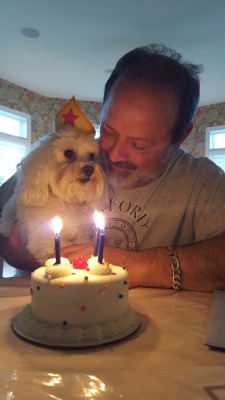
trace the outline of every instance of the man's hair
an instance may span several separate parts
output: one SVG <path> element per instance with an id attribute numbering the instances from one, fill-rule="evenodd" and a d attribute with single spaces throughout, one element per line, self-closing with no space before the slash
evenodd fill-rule
<path id="1" fill-rule="evenodd" d="M 113 85 L 118 78 L 122 76 L 126 77 L 134 82 L 140 80 L 159 90 L 167 88 L 172 89 L 177 95 L 180 102 L 180 108 L 178 114 L 177 120 L 173 135 L 173 143 L 175 143 L 181 138 L 192 122 L 199 101 L 200 91 L 199 73 L 201 72 L 201 66 L 192 64 L 183 60 L 181 55 L 175 51 L 162 45 L 154 45 L 139 47 L 127 53 L 119 59 L 117 63 L 105 85 L 103 104 L 107 98 Z"/>

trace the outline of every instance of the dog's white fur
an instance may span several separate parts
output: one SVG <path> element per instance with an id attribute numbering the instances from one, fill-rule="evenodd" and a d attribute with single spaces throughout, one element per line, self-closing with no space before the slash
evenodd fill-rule
<path id="1" fill-rule="evenodd" d="M 39 139 L 32 147 L 28 155 L 23 159 L 18 168 L 16 189 L 14 194 L 4 206 L 0 226 L 0 232 L 6 236 L 8 236 L 13 226 L 17 220 L 23 240 L 27 243 L 27 249 L 33 254 L 40 264 L 43 264 L 50 254 L 54 252 L 54 234 L 51 223 L 55 215 L 62 219 L 63 225 L 61 236 L 61 245 L 65 246 L 74 243 L 80 243 L 89 239 L 89 225 L 93 223 L 93 217 L 94 209 L 102 209 L 106 206 L 109 195 L 109 190 L 104 173 L 98 161 L 99 146 L 97 141 L 90 134 L 78 134 L 73 127 L 66 127 L 58 132 L 51 133 Z"/>

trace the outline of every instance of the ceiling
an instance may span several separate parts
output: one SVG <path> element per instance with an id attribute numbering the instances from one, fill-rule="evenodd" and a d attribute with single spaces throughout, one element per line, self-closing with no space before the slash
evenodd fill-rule
<path id="1" fill-rule="evenodd" d="M 105 82 L 109 75 L 108 70 L 112 69 L 121 55 L 138 46 L 153 43 L 160 43 L 175 49 L 181 53 L 186 60 L 203 65 L 204 71 L 201 75 L 201 94 L 200 105 L 205 105 L 225 102 L 225 0 L 219 0 L 63 0 L 0 0 L 1 19 L 0 28 L 0 78 L 16 84 L 45 96 L 69 99 L 74 95 L 79 100 L 101 101 Z M 36 29 L 40 32 L 40 36 L 36 38 L 28 38 L 22 34 L 22 30 L 27 27 Z"/>

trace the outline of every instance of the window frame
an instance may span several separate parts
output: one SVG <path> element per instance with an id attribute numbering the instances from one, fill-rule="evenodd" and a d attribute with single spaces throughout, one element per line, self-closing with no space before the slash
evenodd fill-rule
<path id="1" fill-rule="evenodd" d="M 15 109 L 10 108 L 2 105 L 0 105 L 0 115 L 2 110 L 3 114 L 4 113 L 10 114 L 12 117 L 12 119 L 25 119 L 26 121 L 27 133 L 27 137 L 14 135 L 6 133 L 0 131 L 0 134 L 7 135 L 4 137 L 9 137 L 11 136 L 13 138 L 25 139 L 30 145 L 31 143 L 31 115 L 20 111 Z M 15 116 L 18 117 L 20 118 L 15 118 Z M 23 122 L 21 121 L 20 121 L 21 123 Z"/>
<path id="2" fill-rule="evenodd" d="M 29 151 L 29 149 L 31 145 L 31 115 L 11 108 L 0 105 L 0 114 L 2 115 L 6 114 L 9 118 L 11 115 L 13 120 L 14 119 L 18 120 L 20 124 L 23 124 L 21 128 L 22 135 L 20 136 L 9 133 L 2 132 L 0 128 L 0 141 L 2 140 L 3 142 L 8 143 L 10 147 L 10 143 L 17 145 L 21 145 Z M 25 138 L 24 131 L 25 130 L 26 130 L 26 136 Z M 0 185 L 1 187 L 1 182 Z M 25 128 L 24 127 L 25 124 Z"/>
<path id="3" fill-rule="evenodd" d="M 225 125 L 220 125 L 218 126 L 207 127 L 206 129 L 205 142 L 205 156 L 212 160 L 215 164 L 216 163 L 214 158 L 211 159 L 210 156 L 217 155 L 224 155 L 224 160 L 225 158 L 225 147 L 217 148 L 210 148 L 210 140 L 212 132 L 219 131 L 217 132 L 221 131 L 221 133 L 224 133 L 225 131 Z"/>

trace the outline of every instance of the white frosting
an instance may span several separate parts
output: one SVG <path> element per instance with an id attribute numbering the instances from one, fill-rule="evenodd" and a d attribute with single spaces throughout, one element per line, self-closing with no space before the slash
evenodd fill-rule
<path id="1" fill-rule="evenodd" d="M 88 262 L 88 269 L 74 269 L 66 259 L 61 259 L 61 265 L 54 265 L 55 259 L 47 260 L 46 265 L 34 271 L 31 276 L 31 302 L 18 317 L 19 330 L 25 335 L 41 343 L 77 346 L 98 344 L 119 339 L 133 332 L 139 325 L 135 312 L 128 305 L 128 275 L 126 270 L 120 267 L 106 264 L 99 264 L 93 256 Z"/>
<path id="2" fill-rule="evenodd" d="M 48 259 L 45 263 L 46 268 L 47 267 L 55 265 L 61 266 L 65 266 L 70 265 L 70 261 L 66 258 L 62 257 L 60 259 L 60 264 L 55 264 L 56 260 L 55 258 Z"/>
<path id="3" fill-rule="evenodd" d="M 45 267 L 46 265 L 45 272 L 45 277 L 49 280 L 55 279 L 68 276 L 72 274 L 72 268 L 70 263 L 68 259 L 61 257 L 60 261 L 62 262 L 59 264 L 55 264 L 56 260 L 55 258 L 49 259 L 45 262 Z"/>
<path id="4" fill-rule="evenodd" d="M 88 262 L 89 273 L 93 275 L 108 275 L 112 273 L 112 269 L 109 264 L 106 263 L 102 264 L 98 262 L 98 257 L 93 257 L 89 259 Z"/>
<path id="5" fill-rule="evenodd" d="M 122 315 L 126 310 L 128 306 L 128 276 L 127 271 L 120 267 L 110 266 L 112 270 L 110 274 L 100 275 L 92 274 L 88 271 L 83 269 L 71 269 L 70 275 L 57 277 L 58 275 L 53 278 L 48 279 L 46 275 L 46 267 L 37 268 L 32 274 L 31 279 L 31 298 L 32 310 L 35 317 L 50 324 L 57 325 L 64 324 L 69 327 L 76 325 L 84 327 L 93 324 L 99 324 L 108 322 Z M 60 267 L 56 265 L 54 271 L 59 274 L 63 268 L 67 269 L 67 267 Z M 109 267 L 105 266 L 106 270 Z"/>
<path id="6" fill-rule="evenodd" d="M 49 323 L 42 322 L 33 315 L 30 304 L 29 304 L 14 318 L 13 325 L 16 331 L 23 336 L 39 343 L 56 346 L 71 346 L 78 347 L 102 344 L 120 339 L 134 332 L 139 327 L 139 320 L 137 314 L 128 306 L 127 310 L 120 317 L 105 323 L 92 325 L 84 327 L 79 326 L 65 327 L 61 325 L 54 325 L 50 327 Z"/>

